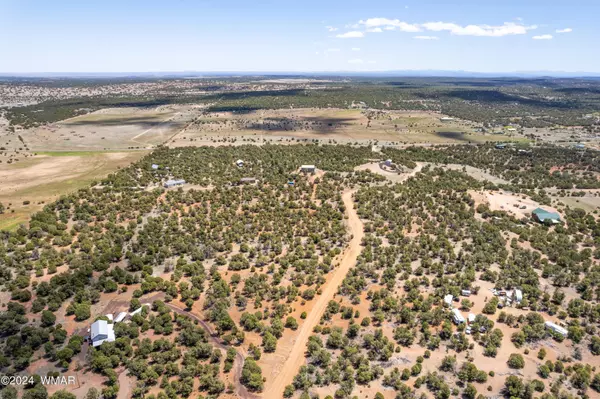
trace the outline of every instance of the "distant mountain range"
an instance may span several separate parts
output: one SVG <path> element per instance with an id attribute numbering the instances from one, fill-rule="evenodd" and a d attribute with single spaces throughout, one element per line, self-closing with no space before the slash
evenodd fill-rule
<path id="1" fill-rule="evenodd" d="M 165 72 L 64 72 L 14 73 L 0 73 L 0 77 L 47 78 L 177 78 L 242 77 L 260 76 L 313 77 L 408 77 L 444 77 L 467 78 L 581 78 L 600 79 L 600 72 L 581 72 L 547 71 L 484 72 L 478 72 L 454 70 L 392 70 L 388 71 L 326 71 L 300 72 L 284 71 L 280 72 L 268 71 L 239 71 L 221 72 L 207 71 L 203 72 L 195 71 Z"/>

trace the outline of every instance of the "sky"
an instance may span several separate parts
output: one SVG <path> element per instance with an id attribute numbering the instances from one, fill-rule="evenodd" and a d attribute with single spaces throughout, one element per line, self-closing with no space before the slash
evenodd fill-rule
<path id="1" fill-rule="evenodd" d="M 71 72 L 176 72 L 180 71 L 219 72 L 332 72 L 339 71 L 456 70 L 491 73 L 529 71 L 600 72 L 600 21 L 600 0 L 334 0 L 174 0 L 166 1 L 144 0 L 88 0 L 66 1 L 0 0 L 0 73 Z"/>

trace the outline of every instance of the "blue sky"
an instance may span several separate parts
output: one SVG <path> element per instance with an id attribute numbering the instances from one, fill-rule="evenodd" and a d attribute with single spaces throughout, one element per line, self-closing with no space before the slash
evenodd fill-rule
<path id="1" fill-rule="evenodd" d="M 600 0 L 453 0 L 349 0 L 341 1 L 319 0 L 244 0 L 98 1 L 93 0 L 61 1 L 0 0 L 0 72 L 106 72 L 229 71 L 348 71 L 393 70 L 461 70 L 483 72 L 542 71 L 600 72 L 600 21 Z"/>

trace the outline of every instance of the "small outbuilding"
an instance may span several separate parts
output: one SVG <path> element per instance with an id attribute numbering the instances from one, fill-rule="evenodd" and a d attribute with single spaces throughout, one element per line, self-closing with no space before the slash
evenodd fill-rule
<path id="1" fill-rule="evenodd" d="M 464 317 L 459 310 L 459 309 L 454 308 L 453 310 L 452 308 L 453 319 L 456 325 L 457 324 L 461 324 L 465 323 L 465 319 Z"/>
<path id="2" fill-rule="evenodd" d="M 141 313 L 142 309 L 147 306 L 149 305 L 142 305 L 141 307 L 129 313 L 130 316 L 132 317 L 140 313 Z"/>
<path id="3" fill-rule="evenodd" d="M 315 165 L 303 165 L 300 167 L 300 171 L 304 173 L 313 173 L 317 170 L 316 169 Z"/>
<path id="4" fill-rule="evenodd" d="M 533 219 L 540 223 L 559 224 L 561 221 L 559 213 L 548 211 L 542 208 L 536 208 L 532 213 Z"/>
<path id="5" fill-rule="evenodd" d="M 563 337 L 567 337 L 568 333 L 568 331 L 564 328 L 550 321 L 546 321 L 545 323 L 545 327 L 550 330 L 563 336 Z"/>
<path id="6" fill-rule="evenodd" d="M 151 167 L 153 170 L 157 170 L 159 169 L 159 165 L 157 164 L 152 164 Z"/>
<path id="7" fill-rule="evenodd" d="M 117 323 L 121 322 L 126 318 L 127 314 L 127 312 L 120 312 L 114 320 L 115 323 Z"/>
<path id="8" fill-rule="evenodd" d="M 500 144 L 496 144 L 495 147 L 497 149 L 505 149 L 507 145 L 503 143 L 498 143 Z"/>
<path id="9" fill-rule="evenodd" d="M 257 182 L 257 179 L 253 177 L 244 177 L 239 180 L 240 184 L 253 184 Z"/>
<path id="10" fill-rule="evenodd" d="M 98 320 L 91 325 L 90 339 L 94 348 L 106 342 L 114 342 L 115 340 L 114 328 L 113 324 L 109 323 L 105 320 Z"/>
<path id="11" fill-rule="evenodd" d="M 442 122 L 450 122 L 454 120 L 454 118 L 450 117 L 441 117 L 440 120 Z"/>
<path id="12" fill-rule="evenodd" d="M 467 296 L 467 297 L 471 295 L 471 291 L 469 290 L 464 289 L 460 291 L 462 296 Z"/>
<path id="13" fill-rule="evenodd" d="M 472 324 L 474 321 L 475 323 L 476 315 L 472 313 L 469 313 L 468 316 L 468 320 L 469 324 Z"/>
<path id="14" fill-rule="evenodd" d="M 514 294 L 514 298 L 516 303 L 519 304 L 523 299 L 523 294 L 521 290 L 519 289 L 515 289 Z"/>
<path id="15" fill-rule="evenodd" d="M 449 294 L 445 296 L 444 297 L 444 302 L 446 306 L 450 307 L 452 306 L 453 296 L 454 295 Z"/>
<path id="16" fill-rule="evenodd" d="M 240 166 L 240 168 L 244 166 L 244 161 L 240 159 L 238 159 L 235 163 L 239 168 Z"/>

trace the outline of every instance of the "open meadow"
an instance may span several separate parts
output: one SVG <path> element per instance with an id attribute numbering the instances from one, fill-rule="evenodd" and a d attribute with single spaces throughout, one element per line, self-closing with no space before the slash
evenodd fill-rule
<path id="1" fill-rule="evenodd" d="M 169 140 L 168 145 L 174 147 L 196 145 L 212 145 L 220 143 L 263 143 L 267 142 L 286 143 L 297 141 L 307 141 L 329 143 L 358 143 L 377 142 L 389 145 L 424 143 L 425 144 L 448 144 L 481 143 L 488 141 L 511 140 L 522 141 L 526 139 L 481 133 L 476 123 L 448 118 L 438 113 L 417 111 L 395 111 L 360 109 L 312 108 L 261 110 L 245 112 L 226 111 L 216 112 L 205 112 L 183 130 Z M 441 121 L 445 117 L 449 121 Z"/>
<path id="2" fill-rule="evenodd" d="M 4 213 L 0 215 L 0 229 L 6 229 L 11 230 L 17 228 L 19 224 L 27 222 L 31 214 L 40 210 L 46 204 L 55 200 L 60 196 L 87 186 L 92 182 L 131 164 L 145 155 L 146 151 L 131 151 L 127 152 L 50 152 L 28 157 L 18 162 L 10 164 L 4 163 L 0 164 L 0 181 L 2 185 L 0 192 L 0 201 L 5 207 Z"/>

